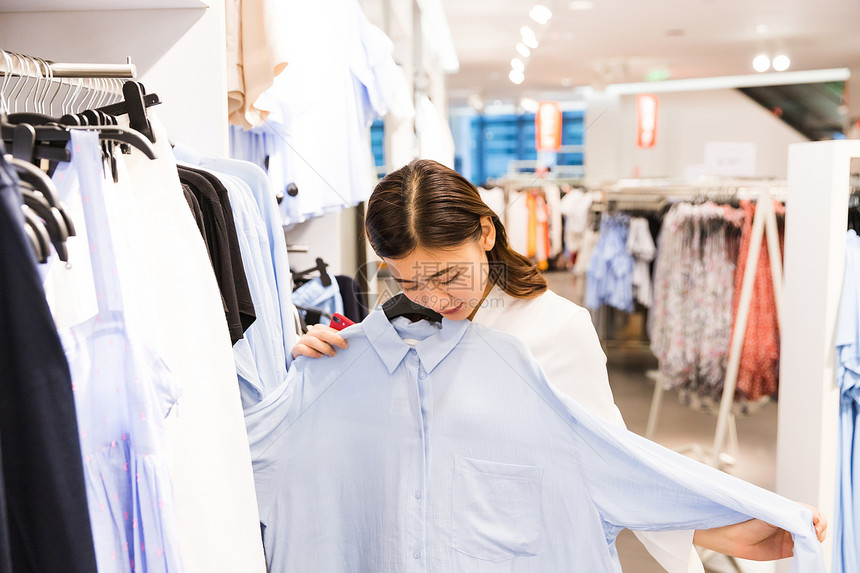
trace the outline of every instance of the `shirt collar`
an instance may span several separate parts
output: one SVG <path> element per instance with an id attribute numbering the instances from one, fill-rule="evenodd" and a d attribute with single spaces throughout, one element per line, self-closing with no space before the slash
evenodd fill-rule
<path id="1" fill-rule="evenodd" d="M 380 308 L 372 312 L 362 321 L 361 325 L 369 341 L 385 364 L 389 373 L 393 373 L 411 348 L 400 336 Z M 414 347 L 425 370 L 429 373 L 447 356 L 459 342 L 471 324 L 470 320 L 452 321 L 443 316 L 440 331 L 418 342 Z"/>

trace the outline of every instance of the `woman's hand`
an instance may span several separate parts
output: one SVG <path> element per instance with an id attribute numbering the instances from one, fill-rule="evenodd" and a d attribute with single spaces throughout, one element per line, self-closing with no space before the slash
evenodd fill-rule
<path id="1" fill-rule="evenodd" d="M 782 559 L 793 556 L 793 540 L 789 532 L 758 519 L 752 519 L 738 524 L 705 530 L 697 530 L 694 534 L 694 544 L 724 554 L 749 560 L 766 561 Z M 826 537 L 828 527 L 826 516 L 816 509 L 804 504 L 812 513 L 815 530 L 819 541 L 823 542 Z"/>
<path id="2" fill-rule="evenodd" d="M 292 356 L 296 358 L 301 355 L 307 356 L 313 358 L 318 358 L 324 355 L 330 356 L 334 356 L 336 352 L 335 346 L 344 349 L 348 347 L 347 341 L 334 329 L 328 326 L 318 324 L 310 327 L 307 333 L 301 336 L 292 350 Z"/>

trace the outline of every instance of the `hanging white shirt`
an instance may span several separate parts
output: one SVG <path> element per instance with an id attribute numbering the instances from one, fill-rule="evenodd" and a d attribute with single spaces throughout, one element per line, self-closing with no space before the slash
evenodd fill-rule
<path id="1" fill-rule="evenodd" d="M 251 462 L 232 350 L 219 291 L 205 245 L 184 197 L 167 133 L 152 111 L 148 114 L 157 140 L 154 145 L 158 158 L 151 161 L 136 151 L 125 157 L 141 228 L 148 234 L 141 238 L 144 257 L 137 263 L 149 278 L 156 310 L 153 314 L 154 327 L 167 364 L 183 387 L 183 393 L 175 409 L 176 416 L 168 430 L 172 456 L 171 465 L 178 530 L 183 560 L 188 572 L 227 573 L 263 573 L 265 569 Z"/>

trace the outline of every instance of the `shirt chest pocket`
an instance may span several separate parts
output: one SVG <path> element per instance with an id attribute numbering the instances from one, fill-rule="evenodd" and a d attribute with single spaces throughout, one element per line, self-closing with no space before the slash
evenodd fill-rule
<path id="1" fill-rule="evenodd" d="M 515 557 L 537 555 L 542 529 L 541 495 L 543 467 L 518 465 L 458 457 L 455 461 L 455 468 L 452 495 L 452 546 L 456 551 L 476 558 L 494 562 L 504 561 Z"/>

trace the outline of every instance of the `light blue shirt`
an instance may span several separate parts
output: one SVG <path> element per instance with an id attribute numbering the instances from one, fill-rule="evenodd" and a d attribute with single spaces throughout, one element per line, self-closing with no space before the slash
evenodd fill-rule
<path id="1" fill-rule="evenodd" d="M 297 288 L 293 293 L 293 300 L 295 305 L 304 309 L 312 309 L 319 310 L 328 314 L 329 316 L 336 312 L 343 313 L 343 301 L 338 284 L 333 275 L 328 275 L 330 282 L 329 286 L 324 286 L 320 277 L 315 277 L 309 280 Z"/>
<path id="2" fill-rule="evenodd" d="M 270 247 L 265 225 L 249 188 L 242 180 L 229 175 L 213 172 L 227 188 L 235 222 L 240 250 L 257 319 L 245 333 L 245 337 L 233 346 L 243 406 L 247 407 L 258 402 L 265 396 L 283 383 L 287 375 L 286 348 L 278 302 L 277 286 L 270 256 Z"/>
<path id="3" fill-rule="evenodd" d="M 794 573 L 824 572 L 824 565 L 808 509 L 663 448 L 629 432 L 606 425 L 574 402 L 556 393 L 524 345 L 513 336 L 463 321 L 409 323 L 404 317 L 390 323 L 379 309 L 359 324 L 342 331 L 350 346 L 331 357 L 295 360 L 285 385 L 246 414 L 266 551 L 271 573 L 306 572 L 566 572 L 600 573 L 621 571 L 613 543 L 621 529 L 661 530 L 711 528 L 758 517 L 792 532 L 795 542 Z"/>
<path id="4" fill-rule="evenodd" d="M 841 392 L 838 447 L 837 506 L 834 545 L 833 573 L 852 573 L 860 570 L 860 532 L 857 522 L 860 511 L 860 470 L 856 470 L 860 465 L 860 387 L 860 239 L 854 230 L 849 230 L 847 238 L 846 267 L 840 306 L 836 341 L 837 353 L 837 382 Z"/>
<path id="5" fill-rule="evenodd" d="M 193 165 L 214 171 L 227 188 L 239 237 L 240 249 L 257 317 L 242 339 L 233 346 L 243 403 L 246 407 L 256 402 L 283 383 L 291 358 L 290 352 L 297 340 L 295 325 L 290 268 L 286 244 L 277 204 L 265 173 L 256 165 L 240 160 L 205 158 L 180 144 L 173 149 L 177 157 Z"/>
<path id="6" fill-rule="evenodd" d="M 634 259 L 627 249 L 627 242 L 629 230 L 629 217 L 623 214 L 615 215 L 604 214 L 601 219 L 599 239 L 591 258 L 587 273 L 586 306 L 594 310 L 606 304 L 627 312 L 633 312 L 632 279 Z"/>

